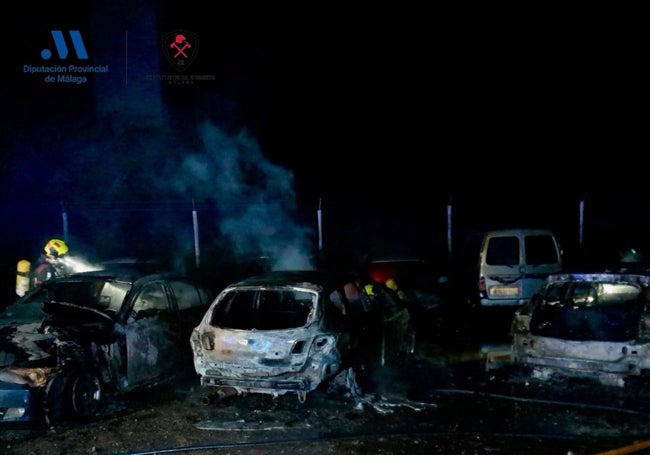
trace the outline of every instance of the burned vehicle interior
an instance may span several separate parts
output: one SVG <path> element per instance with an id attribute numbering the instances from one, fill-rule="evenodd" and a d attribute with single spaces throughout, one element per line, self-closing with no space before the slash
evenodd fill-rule
<path id="1" fill-rule="evenodd" d="M 266 290 L 262 291 L 253 289 L 229 294 L 214 311 L 210 321 L 211 325 L 234 329 L 255 330 L 280 330 L 300 327 L 306 325 L 315 308 L 313 300 L 318 297 L 313 293 L 297 290 Z"/>
<path id="2" fill-rule="evenodd" d="M 538 306 L 531 318 L 530 331 L 533 335 L 577 341 L 624 341 L 636 338 L 639 330 L 639 316 L 647 310 L 646 292 L 648 287 L 635 282 L 622 282 L 603 276 L 599 281 L 566 281 L 550 284 L 543 295 L 538 297 Z"/>
<path id="3" fill-rule="evenodd" d="M 42 286 L 33 297 L 34 304 L 42 300 L 43 310 L 49 317 L 48 322 L 55 318 L 92 317 L 93 314 L 100 318 L 114 319 L 117 315 L 125 296 L 129 289 L 128 284 L 109 281 L 71 281 L 55 286 Z"/>

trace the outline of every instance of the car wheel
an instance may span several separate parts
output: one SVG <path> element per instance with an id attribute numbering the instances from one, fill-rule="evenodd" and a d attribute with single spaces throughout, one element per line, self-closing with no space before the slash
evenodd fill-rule
<path id="1" fill-rule="evenodd" d="M 64 374 L 59 374 L 50 380 L 46 387 L 44 403 L 44 411 L 46 422 L 49 426 L 63 421 L 87 419 L 91 417 L 99 410 L 102 400 L 102 389 L 100 380 L 95 374 L 89 371 Z"/>
<path id="2" fill-rule="evenodd" d="M 70 414 L 69 409 L 66 405 L 67 403 L 65 396 L 68 380 L 68 376 L 63 374 L 58 374 L 49 381 L 45 389 L 45 394 L 43 406 L 45 419 L 48 426 L 52 426 L 52 425 L 68 418 Z"/>
<path id="3" fill-rule="evenodd" d="M 81 419 L 85 419 L 93 416 L 99 410 L 102 400 L 102 387 L 100 379 L 93 372 L 85 371 L 73 375 L 69 381 L 68 386 L 68 397 L 70 401 L 70 406 L 74 418 Z"/>

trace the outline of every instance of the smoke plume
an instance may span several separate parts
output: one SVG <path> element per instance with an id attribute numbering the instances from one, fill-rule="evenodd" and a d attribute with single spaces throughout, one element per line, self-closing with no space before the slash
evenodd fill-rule
<path id="1" fill-rule="evenodd" d="M 237 134 L 230 134 L 206 120 L 198 127 L 198 133 L 202 140 L 202 149 L 185 155 L 174 169 L 173 179 L 163 181 L 173 189 L 177 196 L 200 199 L 211 203 L 218 212 L 214 227 L 229 240 L 236 256 L 243 258 L 256 256 L 270 258 L 272 269 L 300 269 L 313 268 L 310 252 L 313 234 L 311 229 L 296 222 L 296 201 L 293 173 L 269 161 L 263 154 L 256 140 L 243 127 Z"/>

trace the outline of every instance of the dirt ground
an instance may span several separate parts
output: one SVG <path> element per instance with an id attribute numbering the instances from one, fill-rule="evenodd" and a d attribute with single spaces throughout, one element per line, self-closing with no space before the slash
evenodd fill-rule
<path id="1" fill-rule="evenodd" d="M 50 428 L 3 428 L 0 434 L 0 453 L 7 455 L 160 454 L 167 453 L 218 454 L 257 454 L 268 453 L 313 455 L 330 453 L 385 454 L 519 454 L 598 455 L 615 448 L 630 450 L 643 446 L 650 432 L 646 428 L 649 414 L 619 408 L 614 401 L 592 406 L 572 404 L 557 406 L 551 396 L 515 399 L 496 391 L 479 390 L 471 385 L 478 368 L 470 353 L 444 353 L 441 349 L 430 346 L 402 364 L 388 365 L 370 389 L 354 394 L 338 380 L 333 387 L 316 390 L 301 404 L 295 395 L 275 397 L 267 395 L 234 396 L 211 402 L 207 399 L 209 391 L 201 388 L 195 375 L 172 384 L 112 401 L 105 411 L 93 421 Z"/>

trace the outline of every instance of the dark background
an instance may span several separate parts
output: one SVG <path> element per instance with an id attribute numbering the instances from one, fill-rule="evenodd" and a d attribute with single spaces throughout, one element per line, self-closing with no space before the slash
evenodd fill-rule
<path id="1" fill-rule="evenodd" d="M 468 237 L 488 228 L 530 225 L 553 228 L 569 251 L 579 248 L 579 203 L 584 200 L 583 242 L 593 246 L 645 245 L 648 228 L 648 2 L 376 2 L 263 1 L 139 2 L 22 2 L 2 17 L 6 40 L 3 62 L 0 187 L 4 273 L 12 283 L 17 259 L 36 257 L 49 237 L 63 236 L 62 212 L 69 216 L 68 239 L 73 252 L 95 259 L 123 256 L 157 257 L 187 266 L 194 259 L 192 209 L 199 214 L 203 266 L 260 256 L 291 257 L 303 265 L 318 255 L 350 263 L 367 254 L 412 254 L 441 258 L 449 254 L 447 208 L 452 207 L 452 251 L 460 250 Z M 92 64 L 109 64 L 108 75 L 90 75 L 88 84 L 43 84 L 40 77 L 23 73 L 23 64 L 40 64 L 40 50 L 52 46 L 52 29 L 81 29 Z M 161 36 L 172 30 L 188 30 L 200 36 L 200 48 L 186 74 L 210 75 L 212 79 L 182 86 L 154 80 L 149 76 L 179 74 L 163 59 Z M 317 209 L 322 215 L 322 244 L 318 243 Z"/>

